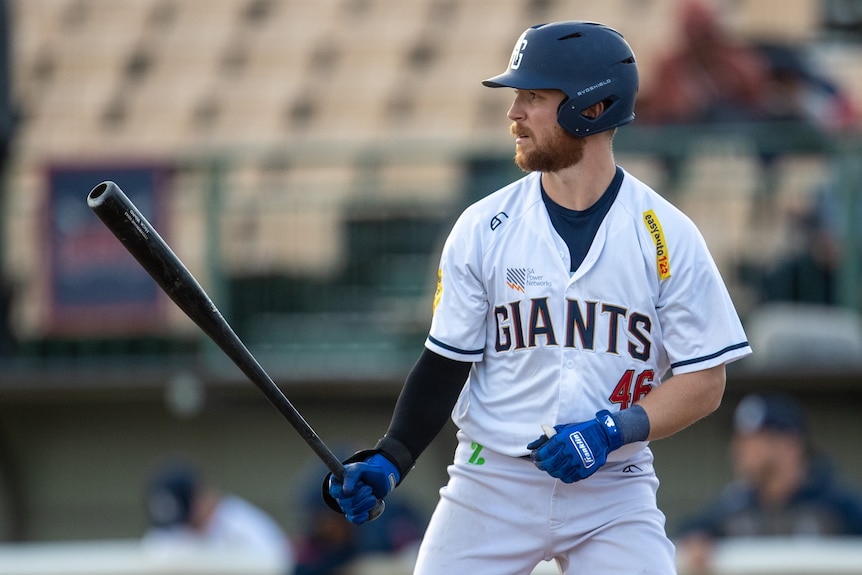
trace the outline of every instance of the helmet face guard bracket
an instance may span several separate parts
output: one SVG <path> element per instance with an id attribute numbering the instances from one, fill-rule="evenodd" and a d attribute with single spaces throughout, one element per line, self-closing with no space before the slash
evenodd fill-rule
<path id="1" fill-rule="evenodd" d="M 525 31 L 515 44 L 508 70 L 482 83 L 489 87 L 508 87 L 522 90 L 553 89 L 561 90 L 566 96 L 558 111 L 558 122 L 567 131 L 581 137 L 612 129 L 630 122 L 634 119 L 634 106 L 638 85 L 637 65 L 631 48 L 619 32 L 601 24 L 581 21 L 569 21 L 535 26 Z M 606 108 L 596 119 L 583 116 L 583 111 L 600 102 L 606 102 Z"/>

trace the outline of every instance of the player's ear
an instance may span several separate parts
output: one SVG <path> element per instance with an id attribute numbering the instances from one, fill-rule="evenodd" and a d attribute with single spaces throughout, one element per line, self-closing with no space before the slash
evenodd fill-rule
<path id="1" fill-rule="evenodd" d="M 606 105 L 604 101 L 601 101 L 581 111 L 581 115 L 591 119 L 594 119 L 600 116 L 606 109 Z"/>

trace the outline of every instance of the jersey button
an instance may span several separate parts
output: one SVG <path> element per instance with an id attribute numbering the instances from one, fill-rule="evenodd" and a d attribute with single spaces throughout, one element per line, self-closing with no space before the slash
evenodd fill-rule
<path id="1" fill-rule="evenodd" d="M 573 369 L 574 367 L 574 361 L 572 360 L 568 360 L 566 363 L 566 367 L 569 369 Z"/>

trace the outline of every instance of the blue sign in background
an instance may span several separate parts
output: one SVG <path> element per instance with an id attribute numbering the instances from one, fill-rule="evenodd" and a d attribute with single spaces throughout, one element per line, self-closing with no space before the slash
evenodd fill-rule
<path id="1" fill-rule="evenodd" d="M 51 316 L 51 331 L 56 332 L 101 335 L 113 333 L 133 334 L 158 329 L 163 298 L 157 285 L 87 205 L 87 194 L 102 181 L 113 180 L 162 235 L 160 201 L 166 172 L 163 168 L 145 167 L 53 167 L 49 173 L 48 207 L 49 285 Z"/>

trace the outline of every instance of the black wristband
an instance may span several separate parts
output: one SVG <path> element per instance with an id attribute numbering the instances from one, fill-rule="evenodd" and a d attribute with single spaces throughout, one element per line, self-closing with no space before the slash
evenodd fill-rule
<path id="1" fill-rule="evenodd" d="M 396 439 L 386 435 L 378 441 L 374 448 L 375 451 L 379 452 L 392 462 L 396 466 L 400 473 L 400 483 L 415 464 L 415 460 L 413 456 L 404 444 Z"/>

